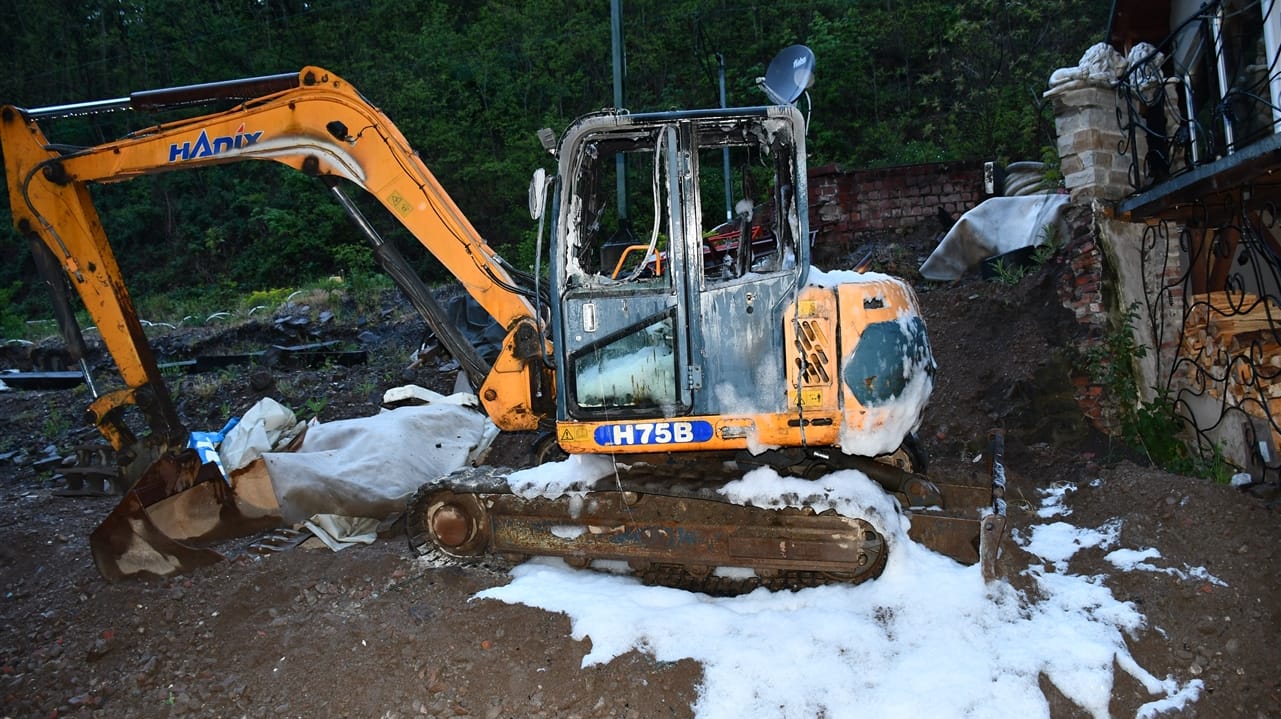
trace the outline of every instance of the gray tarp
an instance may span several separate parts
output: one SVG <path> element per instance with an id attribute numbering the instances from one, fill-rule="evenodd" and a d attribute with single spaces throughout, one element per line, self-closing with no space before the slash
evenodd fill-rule
<path id="1" fill-rule="evenodd" d="M 1045 226 L 1053 226 L 1057 231 L 1070 197 L 1064 194 L 1041 194 L 1009 197 L 996 197 L 988 199 L 963 215 L 941 240 L 938 246 L 920 268 L 921 275 L 926 279 L 940 281 L 956 280 L 985 259 L 1023 248 L 1042 244 Z"/>
<path id="2" fill-rule="evenodd" d="M 488 419 L 476 410 L 454 404 L 436 403 L 428 405 L 403 407 L 368 417 L 310 425 L 297 452 L 267 452 L 263 456 L 285 523 L 298 523 L 320 513 L 353 517 L 386 518 L 403 510 L 408 497 L 427 481 L 464 467 L 473 451 L 486 440 Z"/>

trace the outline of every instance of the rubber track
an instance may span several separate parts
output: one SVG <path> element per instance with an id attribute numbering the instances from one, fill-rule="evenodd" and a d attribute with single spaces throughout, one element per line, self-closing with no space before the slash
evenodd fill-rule
<path id="1" fill-rule="evenodd" d="M 888 552 L 882 551 L 873 564 L 854 574 L 794 570 L 777 572 L 769 576 L 736 577 L 718 576 L 701 565 L 653 564 L 636 574 L 645 584 L 666 586 L 720 596 L 731 596 L 747 593 L 762 587 L 772 591 L 791 590 L 835 584 L 857 584 L 880 575 L 885 565 Z M 642 464 L 620 469 L 617 476 L 605 476 L 590 486 L 576 487 L 573 491 L 604 492 L 626 491 L 731 504 L 718 490 L 729 480 L 741 476 L 741 470 L 728 471 L 721 461 L 682 465 L 677 468 Z M 506 478 L 514 471 L 504 467 L 483 466 L 462 469 L 424 484 L 407 503 L 406 530 L 411 551 L 422 557 L 439 552 L 422 522 L 433 494 L 446 489 L 454 493 L 511 494 Z M 485 553 L 474 557 L 449 557 L 461 563 L 493 565 L 493 558 Z M 799 504 L 800 497 L 782 498 L 790 504 Z"/>

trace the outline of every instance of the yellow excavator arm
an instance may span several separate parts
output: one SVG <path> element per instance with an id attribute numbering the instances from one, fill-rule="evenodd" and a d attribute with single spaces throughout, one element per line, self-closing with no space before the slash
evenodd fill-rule
<path id="1" fill-rule="evenodd" d="M 273 160 L 322 179 L 344 200 L 334 180 L 344 178 L 371 193 L 420 241 L 509 334 L 479 393 L 494 421 L 503 429 L 534 429 L 547 413 L 550 377 L 541 360 L 546 348 L 535 310 L 498 257 L 439 184 L 394 124 L 344 80 L 323 68 L 306 67 L 300 73 L 139 93 L 124 99 L 30 110 L 7 106 L 0 110 L 0 133 L 15 225 L 27 237 L 36 237 L 65 270 L 117 364 L 127 388 L 95 399 L 90 416 L 117 450 L 126 451 L 137 441 L 119 418 L 124 407 L 136 404 L 147 416 L 155 441 L 173 448 L 186 440 L 186 432 L 177 418 L 88 191 L 88 184 L 118 182 L 150 174 L 249 160 Z M 85 148 L 51 146 L 37 122 L 45 117 L 120 108 L 149 109 L 221 98 L 243 100 L 229 110 L 146 128 L 113 142 Z"/>

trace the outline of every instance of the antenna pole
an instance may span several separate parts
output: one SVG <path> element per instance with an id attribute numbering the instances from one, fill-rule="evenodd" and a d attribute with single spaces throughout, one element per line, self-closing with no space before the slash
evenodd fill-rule
<path id="1" fill-rule="evenodd" d="M 732 184 L 730 158 L 730 152 L 728 147 L 722 147 L 726 218 L 727 223 L 733 219 L 732 209 L 733 205 L 732 192 Z M 718 52 L 716 56 L 718 64 L 719 86 L 719 95 L 720 107 L 723 109 L 727 107 L 725 75 L 725 63 L 723 54 Z"/>
<path id="2" fill-rule="evenodd" d="M 611 0 L 611 38 L 612 50 L 614 107 L 620 110 L 623 106 L 624 55 L 622 40 L 622 15 L 621 0 Z M 619 153 L 616 157 L 616 165 L 617 209 L 620 221 L 627 217 L 626 198 L 626 166 L 624 153 Z"/>

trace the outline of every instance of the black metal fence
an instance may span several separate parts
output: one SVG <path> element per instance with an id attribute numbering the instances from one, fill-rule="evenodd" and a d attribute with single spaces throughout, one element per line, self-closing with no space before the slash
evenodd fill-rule
<path id="1" fill-rule="evenodd" d="M 1143 277 L 1162 278 L 1144 289 L 1153 336 L 1167 340 L 1162 352 L 1158 353 L 1157 373 L 1169 398 L 1183 416 L 1193 419 L 1197 449 L 1205 459 L 1214 455 L 1225 433 L 1242 432 L 1252 467 L 1269 481 L 1281 481 L 1281 351 L 1281 227 L 1281 209 L 1271 204 L 1253 207 L 1247 203 L 1236 207 L 1201 207 L 1202 213 L 1179 223 L 1165 221 L 1147 226 L 1142 244 Z M 1214 225 L 1210 218 L 1229 218 Z"/>
<path id="2" fill-rule="evenodd" d="M 1130 157 L 1130 184 L 1138 191 L 1276 137 L 1276 128 L 1281 122 L 1281 110 L 1272 98 L 1281 96 L 1281 65 L 1278 51 L 1265 29 L 1267 17 L 1281 9 L 1272 7 L 1280 0 L 1259 0 L 1243 3 L 1208 2 L 1147 53 L 1131 54 L 1131 62 L 1118 87 L 1118 123 L 1126 137 L 1119 152 Z"/>

